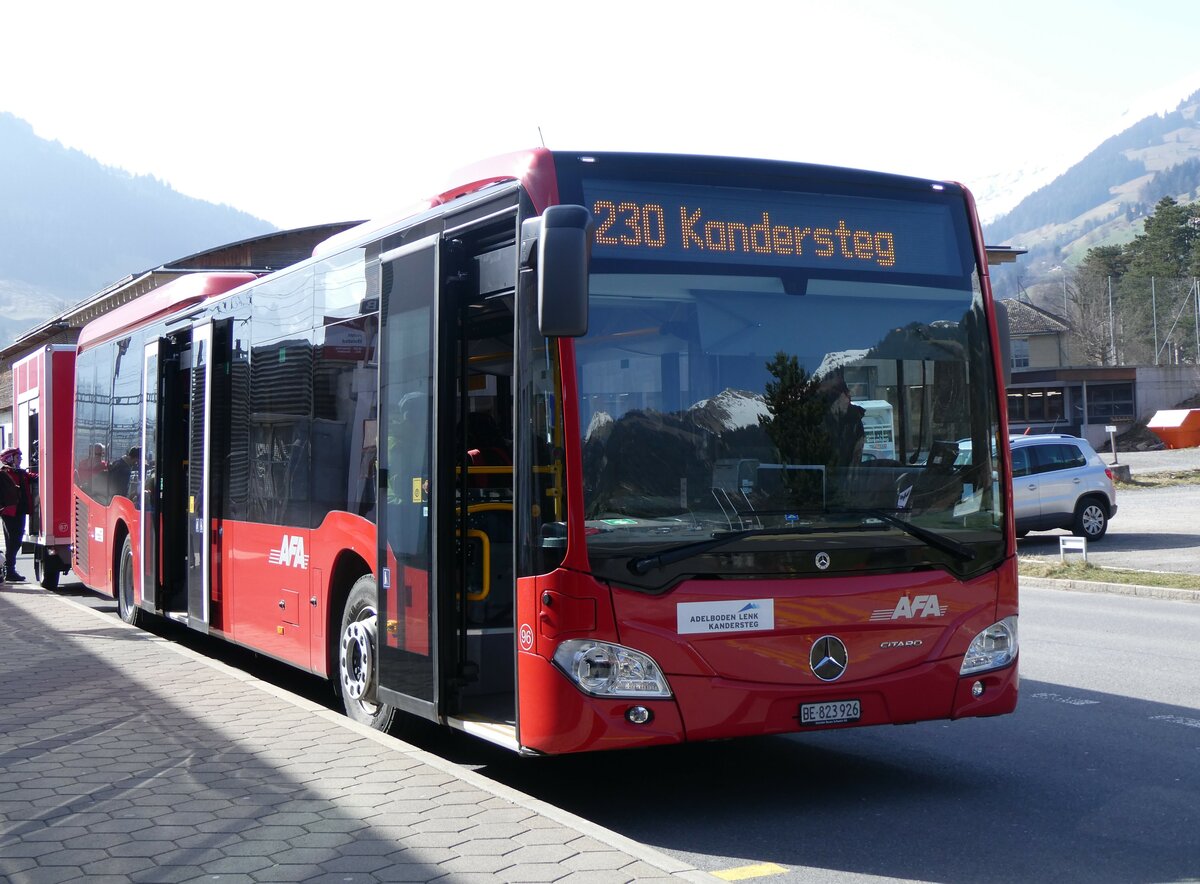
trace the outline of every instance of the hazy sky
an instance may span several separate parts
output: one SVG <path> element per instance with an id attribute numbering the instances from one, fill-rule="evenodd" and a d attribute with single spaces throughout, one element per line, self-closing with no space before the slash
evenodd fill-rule
<path id="1" fill-rule="evenodd" d="M 0 108 L 30 122 L 38 134 L 135 173 L 154 175 L 183 193 L 236 207 L 285 227 L 386 214 L 443 188 L 452 170 L 482 157 L 539 144 L 560 149 L 665 151 L 745 155 L 871 168 L 962 181 L 984 197 L 999 177 L 1029 166 L 1060 170 L 1139 117 L 1171 107 L 1200 87 L 1200 57 L 1190 45 L 1200 31 L 1200 2 L 1012 0 L 989 4 L 949 0 L 861 2 L 595 2 L 326 2 L 255 0 L 64 2 L 5 2 L 0 13 Z"/>

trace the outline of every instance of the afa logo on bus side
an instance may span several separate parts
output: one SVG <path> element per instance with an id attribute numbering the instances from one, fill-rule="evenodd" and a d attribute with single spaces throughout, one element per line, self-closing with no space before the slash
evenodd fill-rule
<path id="1" fill-rule="evenodd" d="M 304 540 L 303 536 L 295 536 L 283 535 L 279 549 L 272 549 L 269 554 L 268 563 L 303 569 L 307 569 L 309 557 L 305 552 Z"/>

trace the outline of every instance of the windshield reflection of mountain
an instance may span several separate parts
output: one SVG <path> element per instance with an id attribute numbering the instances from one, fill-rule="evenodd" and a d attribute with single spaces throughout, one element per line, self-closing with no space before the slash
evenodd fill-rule
<path id="1" fill-rule="evenodd" d="M 810 396 L 781 406 L 775 415 L 762 397 L 752 397 L 760 414 L 758 424 L 730 429 L 721 425 L 720 407 L 739 395 L 727 390 L 722 404 L 711 399 L 681 416 L 635 409 L 616 421 L 598 423 L 584 445 L 584 474 L 596 479 L 589 491 L 589 520 L 624 515 L 646 519 L 683 518 L 687 523 L 710 523 L 714 529 L 752 528 L 756 523 L 785 524 L 794 516 L 822 513 L 832 499 L 842 500 L 861 453 L 862 437 L 861 409 L 830 412 L 826 391 L 814 381 Z M 849 439 L 848 451 L 843 448 L 839 435 Z"/>

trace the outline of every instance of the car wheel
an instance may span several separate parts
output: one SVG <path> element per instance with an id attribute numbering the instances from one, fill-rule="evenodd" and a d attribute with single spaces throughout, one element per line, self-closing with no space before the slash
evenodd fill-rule
<path id="1" fill-rule="evenodd" d="M 1079 502 L 1076 509 L 1073 530 L 1073 535 L 1085 537 L 1091 540 L 1098 540 L 1105 535 L 1108 525 L 1107 509 L 1095 499 L 1086 499 Z"/>

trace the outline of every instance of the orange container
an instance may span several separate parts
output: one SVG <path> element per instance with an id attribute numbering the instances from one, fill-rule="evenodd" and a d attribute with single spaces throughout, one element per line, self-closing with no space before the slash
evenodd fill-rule
<path id="1" fill-rule="evenodd" d="M 1168 449 L 1190 448 L 1200 446 L 1200 409 L 1159 410 L 1148 423 L 1146 427 L 1162 440 Z"/>

